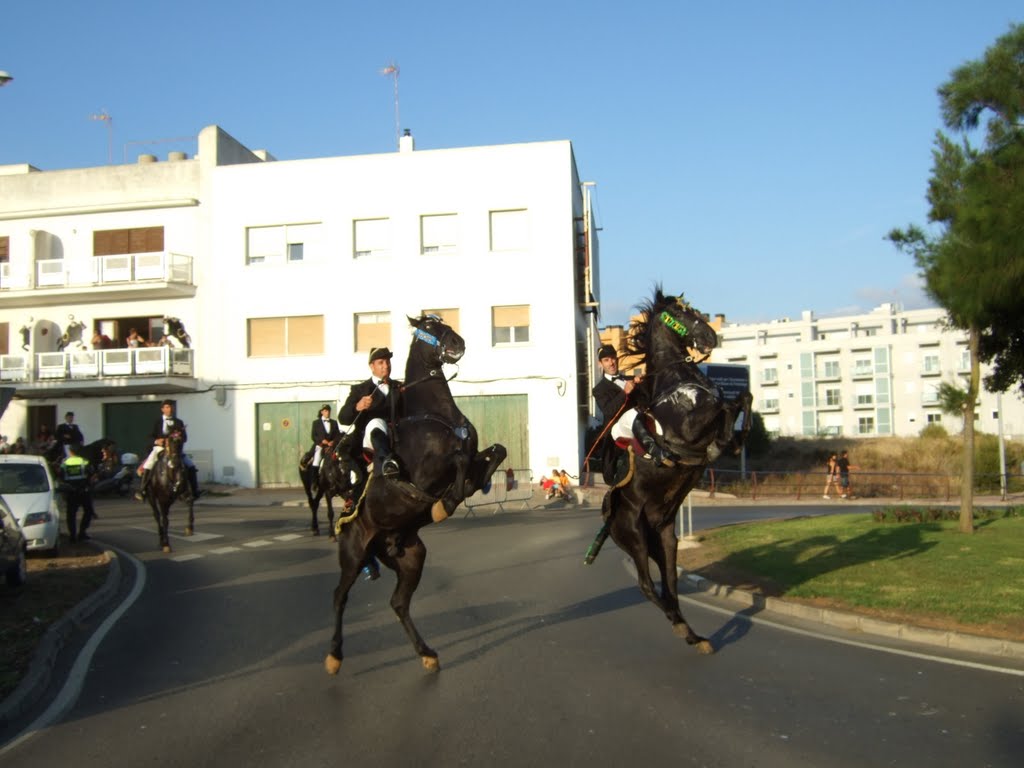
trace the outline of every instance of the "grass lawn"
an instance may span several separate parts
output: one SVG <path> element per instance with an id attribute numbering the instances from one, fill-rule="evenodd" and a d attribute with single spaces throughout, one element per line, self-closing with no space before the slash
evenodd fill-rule
<path id="1" fill-rule="evenodd" d="M 1024 516 L 977 520 L 975 535 L 960 534 L 957 522 L 896 523 L 875 521 L 869 511 L 851 514 L 730 526 L 702 533 L 700 549 L 680 551 L 682 566 L 721 583 L 752 586 L 765 593 L 816 604 L 856 610 L 883 618 L 907 620 L 917 624 L 1024 640 Z"/>

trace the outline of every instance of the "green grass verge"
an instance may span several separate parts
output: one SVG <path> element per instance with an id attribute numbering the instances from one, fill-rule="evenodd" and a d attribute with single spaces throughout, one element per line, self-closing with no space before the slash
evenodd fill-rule
<path id="1" fill-rule="evenodd" d="M 1024 635 L 1024 517 L 1010 517 L 979 520 L 974 535 L 959 534 L 956 521 L 912 523 L 875 522 L 870 513 L 850 514 L 731 526 L 706 532 L 701 536 L 723 567 L 772 580 L 786 597 L 823 601 L 876 612 L 883 615 L 916 616 L 949 620 L 955 624 L 1004 628 L 1011 636 Z"/>

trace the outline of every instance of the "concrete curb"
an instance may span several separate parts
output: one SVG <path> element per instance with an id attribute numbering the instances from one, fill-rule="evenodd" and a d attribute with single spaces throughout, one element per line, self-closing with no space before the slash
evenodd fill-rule
<path id="1" fill-rule="evenodd" d="M 28 671 L 14 691 L 0 703 L 0 726 L 5 726 L 22 715 L 38 702 L 51 683 L 57 657 L 74 631 L 107 605 L 117 594 L 121 576 L 120 562 L 115 552 L 104 550 L 111 560 L 106 580 L 102 586 L 77 604 L 47 629 L 31 662 Z"/>
<path id="2" fill-rule="evenodd" d="M 893 639 L 899 639 L 930 646 L 1017 660 L 1024 660 L 1024 643 L 1010 640 L 972 635 L 953 631 L 937 630 L 906 624 L 885 621 L 870 617 L 797 603 L 774 597 L 768 597 L 733 587 L 720 585 L 697 575 L 683 572 L 685 579 L 699 591 L 740 604 L 745 607 L 751 607 L 802 620 L 823 624 L 853 633 L 861 633 Z"/>

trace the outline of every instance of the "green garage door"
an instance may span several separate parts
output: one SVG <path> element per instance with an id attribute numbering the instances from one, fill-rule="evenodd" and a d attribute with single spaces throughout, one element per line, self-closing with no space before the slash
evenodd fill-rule
<path id="1" fill-rule="evenodd" d="M 104 404 L 103 411 L 104 438 L 113 440 L 117 445 L 120 454 L 128 452 L 138 454 L 140 462 L 146 459 L 152 447 L 151 431 L 155 422 L 161 417 L 160 401 L 113 403 Z M 102 436 L 85 435 L 87 442 L 92 442 Z M 187 430 L 188 424 L 187 418 L 183 417 Z"/>
<path id="2" fill-rule="evenodd" d="M 302 487 L 298 475 L 298 461 L 312 444 L 310 434 L 312 422 L 317 418 L 322 401 L 311 402 L 258 403 L 256 407 L 257 487 Z"/>
<path id="3" fill-rule="evenodd" d="M 507 450 L 507 458 L 500 468 L 529 469 L 528 399 L 526 395 L 495 395 L 491 396 L 455 397 L 459 408 L 476 428 L 479 438 L 479 448 L 483 449 L 495 443 L 503 444 Z"/>

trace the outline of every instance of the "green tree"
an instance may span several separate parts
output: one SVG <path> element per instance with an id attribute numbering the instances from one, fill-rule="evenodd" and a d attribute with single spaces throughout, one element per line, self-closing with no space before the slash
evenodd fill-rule
<path id="1" fill-rule="evenodd" d="M 928 186 L 929 220 L 939 226 L 934 235 L 912 225 L 903 230 L 893 230 L 888 236 L 898 248 L 913 255 L 923 275 L 927 293 L 946 309 L 951 326 L 967 332 L 971 375 L 963 390 L 946 384 L 939 392 L 944 408 L 963 415 L 964 464 L 961 489 L 960 531 L 973 533 L 974 415 L 980 384 L 980 362 L 992 365 L 984 384 L 992 391 L 1005 391 L 1015 384 L 1024 392 L 1024 314 L 1018 309 L 1024 292 L 1024 45 L 1024 25 L 1014 25 L 978 59 L 954 69 L 950 80 L 939 88 L 943 121 L 948 129 L 961 135 L 960 144 L 939 131 L 933 153 L 933 170 Z M 981 146 L 973 146 L 970 139 L 979 137 Z"/>

